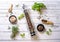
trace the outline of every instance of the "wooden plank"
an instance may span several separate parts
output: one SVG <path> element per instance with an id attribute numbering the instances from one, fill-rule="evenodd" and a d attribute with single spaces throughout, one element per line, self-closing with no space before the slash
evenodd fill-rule
<path id="1" fill-rule="evenodd" d="M 48 36 L 48 35 L 44 33 L 45 34 L 42 34 L 38 32 L 37 33 L 38 38 L 36 39 L 41 40 L 39 39 L 44 40 L 60 40 L 60 36 L 59 38 L 60 32 L 52 32 L 52 34 Z M 0 40 L 13 40 L 9 37 L 11 36 L 11 32 L 0 32 Z M 18 34 L 23 33 L 25 33 L 26 37 L 25 35 L 25 38 L 20 38 L 22 37 L 18 35 L 16 38 L 18 40 L 27 40 L 25 41 L 30 40 L 31 40 L 31 37 L 29 32 L 21 32 Z"/>
<path id="2" fill-rule="evenodd" d="M 22 4 L 26 4 L 28 7 L 31 7 L 33 5 L 34 2 L 33 1 L 32 2 L 28 2 L 26 3 L 26 2 L 21 2 L 19 1 L 18 3 L 12 2 L 11 3 L 10 2 L 9 3 L 7 2 L 7 3 L 6 2 L 4 3 L 3 2 L 0 4 L 0 9 L 8 9 L 9 8 L 10 4 L 13 4 L 14 5 L 14 10 L 16 7 L 15 6 L 16 4 L 19 4 L 20 6 L 22 6 Z M 60 4 L 59 3 L 60 1 L 57 1 L 57 2 L 42 2 L 43 3 L 46 4 L 47 7 L 47 9 L 60 9 L 59 7 L 60 7 Z M 4 6 L 3 4 L 5 4 Z M 21 7 L 18 7 L 21 8 Z M 48 3 L 48 4 L 47 4 Z M 1 4 L 2 4 L 2 5 Z M 59 6 L 59 7 L 58 7 Z"/>
<path id="3" fill-rule="evenodd" d="M 34 40 L 36 41 L 25 41 L 27 42 L 60 42 L 60 40 Z M 24 41 L 20 41 L 22 40 L 18 41 L 14 40 L 16 41 L 0 41 L 3 42 L 21 42 L 19 41 L 24 42 L 26 42 Z"/>
<path id="4" fill-rule="evenodd" d="M 53 32 L 60 32 L 60 25 L 58 24 L 54 24 L 56 25 L 52 27 L 51 25 L 44 25 L 46 29 L 47 30 L 52 29 Z M 0 25 L 1 29 L 0 27 L 0 32 L 9 32 L 10 31 L 11 33 L 11 29 L 7 29 L 10 27 L 10 28 L 15 25 Z M 28 32 L 29 31 L 28 26 L 27 24 L 20 24 L 15 26 L 19 26 L 19 31 L 24 31 Z M 35 23 L 33 24 L 35 28 L 35 31 L 37 31 L 37 25 L 40 23 L 37 24 Z"/>
<path id="5" fill-rule="evenodd" d="M 51 1 L 55 1 L 53 2 L 58 1 L 60 1 L 60 0 L 23 0 L 24 2 L 31 1 L 47 1 L 45 2 Z M 16 2 L 16 3 L 20 1 L 23 1 L 21 0 L 4 0 L 6 1 L 0 0 L 0 2 Z"/>
<path id="6" fill-rule="evenodd" d="M 0 25 L 9 25 L 10 24 L 9 19 L 9 17 L 1 17 L 0 20 Z M 60 22 L 56 20 L 59 20 L 55 18 L 57 17 L 50 17 L 50 19 L 49 20 L 56 24 L 59 24 Z M 31 17 L 31 20 L 33 23 L 41 23 L 41 21 L 35 17 Z M 24 24 L 22 23 L 26 23 L 26 21 L 25 16 L 22 20 L 18 20 L 17 24 L 18 22 L 18 24 L 20 23 Z M 44 17 L 42 18 L 47 19 L 47 16 L 46 18 Z M 6 21 L 5 22 L 5 20 L 6 20 Z M 37 22 L 35 22 L 35 21 L 36 21 Z"/>
<path id="7" fill-rule="evenodd" d="M 44 11 L 43 14 L 44 15 L 51 17 L 50 16 L 52 17 L 59 16 L 60 10 L 48 10 L 48 9 Z M 0 10 L 0 16 L 3 17 L 5 16 L 6 18 L 6 15 L 10 16 L 10 13 L 8 13 L 8 10 Z M 23 14 L 23 10 L 19 9 L 21 10 L 13 10 L 13 15 L 19 16 L 22 12 Z M 35 17 L 39 16 L 39 13 L 36 11 L 30 10 L 30 14 L 33 18 L 35 15 Z"/>

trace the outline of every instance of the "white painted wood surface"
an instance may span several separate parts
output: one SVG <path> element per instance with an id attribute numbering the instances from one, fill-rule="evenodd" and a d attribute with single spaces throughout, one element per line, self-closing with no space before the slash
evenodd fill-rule
<path id="1" fill-rule="evenodd" d="M 60 0 L 0 0 L 0 42 L 60 42 Z M 36 41 L 32 40 L 31 39 L 30 35 L 27 24 L 25 17 L 21 20 L 18 20 L 19 29 L 20 33 L 25 33 L 26 34 L 25 38 L 21 38 L 18 34 L 17 38 L 16 36 L 17 40 L 12 40 L 10 37 L 11 33 L 11 29 L 9 30 L 8 31 L 8 26 L 12 26 L 9 21 L 8 19 L 9 19 L 10 14 L 8 13 L 8 9 L 11 3 L 12 5 L 13 3 L 13 14 L 17 16 L 17 17 L 21 14 L 19 13 L 23 13 L 22 6 L 22 4 L 26 4 L 27 6 L 30 10 L 31 14 L 30 14 L 33 25 L 34 23 L 35 29 L 39 37 L 39 40 L 34 40 Z M 47 10 L 44 10 L 46 11 L 42 14 L 44 14 L 43 16 L 45 17 L 42 18 L 48 19 L 47 18 L 51 18 L 49 20 L 54 22 L 54 26 L 55 25 L 57 26 L 52 27 L 48 25 L 49 26 L 45 25 L 45 26 L 47 30 L 50 28 L 51 28 L 53 32 L 52 33 L 52 34 L 48 36 L 47 34 L 46 36 L 46 33 L 41 34 L 36 30 L 36 26 L 42 22 L 38 19 L 36 18 L 40 15 L 39 14 L 31 9 L 31 5 L 32 6 L 34 2 L 40 2 L 44 3 L 47 7 Z M 19 5 L 18 9 L 15 5 L 16 5 L 19 4 Z M 8 17 L 5 16 L 8 14 Z M 47 17 L 45 16 L 44 16 L 45 15 L 47 15 Z"/>

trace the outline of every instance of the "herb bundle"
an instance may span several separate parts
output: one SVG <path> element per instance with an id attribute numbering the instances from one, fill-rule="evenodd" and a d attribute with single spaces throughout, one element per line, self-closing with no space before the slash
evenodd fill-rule
<path id="1" fill-rule="evenodd" d="M 15 38 L 18 33 L 19 33 L 18 28 L 17 26 L 12 26 L 12 33 L 11 38 Z"/>
<path id="2" fill-rule="evenodd" d="M 42 9 L 46 9 L 46 6 L 42 3 L 38 3 L 36 1 L 32 7 L 32 10 L 36 10 L 37 11 L 41 14 L 42 14 Z"/>

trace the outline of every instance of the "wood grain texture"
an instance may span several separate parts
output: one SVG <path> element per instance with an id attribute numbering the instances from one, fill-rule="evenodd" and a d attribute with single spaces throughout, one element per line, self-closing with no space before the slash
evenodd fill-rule
<path id="1" fill-rule="evenodd" d="M 24 0 L 22 1 L 22 0 L 0 0 L 0 42 L 60 42 L 60 0 Z M 10 26 L 11 28 L 12 24 L 10 24 L 10 22 L 9 22 L 9 16 L 11 15 L 8 13 L 8 8 L 9 8 L 10 4 L 13 4 L 14 6 L 13 6 L 13 15 L 16 15 L 17 19 L 20 14 L 20 13 L 23 13 L 22 4 L 26 4 L 27 6 L 30 10 L 31 13 L 30 13 L 31 20 L 35 28 L 35 30 L 36 30 L 38 37 L 38 40 L 31 40 L 31 38 L 27 24 L 25 16 L 22 20 L 18 20 L 18 23 L 17 24 L 19 25 L 19 31 L 20 33 L 25 33 L 26 34 L 25 38 L 22 38 L 19 35 L 16 37 L 17 38 L 17 40 L 13 40 L 10 38 L 10 35 L 11 35 L 11 29 L 9 31 L 8 26 Z M 54 27 L 51 27 L 51 25 L 44 25 L 47 31 L 50 28 L 52 29 L 52 34 L 48 36 L 46 33 L 43 33 L 43 34 L 40 33 L 36 30 L 36 28 L 38 24 L 43 23 L 39 19 L 37 19 L 40 14 L 37 12 L 32 10 L 31 7 L 33 5 L 34 2 L 41 2 L 44 3 L 47 6 L 47 10 L 44 11 L 43 15 L 42 15 L 44 19 L 46 19 L 49 20 L 55 23 L 54 24 L 55 26 Z M 19 7 L 18 8 L 15 5 L 19 4 Z M 5 16 L 8 15 L 8 17 Z M 45 15 L 47 15 L 45 16 Z M 47 17 L 46 17 L 47 16 Z M 48 19 L 49 18 L 49 19 Z"/>

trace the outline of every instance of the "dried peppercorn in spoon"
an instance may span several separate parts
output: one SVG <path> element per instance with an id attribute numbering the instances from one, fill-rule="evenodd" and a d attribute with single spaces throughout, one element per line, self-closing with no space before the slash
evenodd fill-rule
<path id="1" fill-rule="evenodd" d="M 41 19 L 42 23 L 49 25 L 53 25 L 53 22 L 43 19 L 42 20 Z"/>

